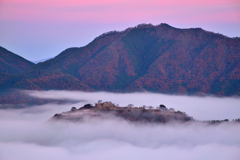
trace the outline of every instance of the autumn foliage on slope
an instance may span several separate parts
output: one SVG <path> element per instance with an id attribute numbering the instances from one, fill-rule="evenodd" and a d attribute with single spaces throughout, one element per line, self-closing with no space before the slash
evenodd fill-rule
<path id="1" fill-rule="evenodd" d="M 27 71 L 17 77 L 10 78 L 11 82 L 8 86 L 15 88 L 28 89 L 64 89 L 77 90 L 98 91 L 100 90 L 118 92 L 148 91 L 164 93 L 187 94 L 196 94 L 203 93 L 227 96 L 232 95 L 240 95 L 240 38 L 230 38 L 223 35 L 205 31 L 200 28 L 182 29 L 178 29 L 165 24 L 154 26 L 150 24 L 143 24 L 133 28 L 129 28 L 121 32 L 112 32 L 106 33 L 96 38 L 90 43 L 84 47 L 67 49 L 54 58 L 45 62 L 37 64 Z M 32 85 L 32 88 L 27 87 Z M 2 84 L 7 82 L 5 80 Z"/>

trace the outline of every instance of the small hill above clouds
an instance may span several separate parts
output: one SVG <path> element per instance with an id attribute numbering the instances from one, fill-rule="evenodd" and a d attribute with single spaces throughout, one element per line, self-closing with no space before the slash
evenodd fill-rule
<path id="1" fill-rule="evenodd" d="M 120 107 L 116 105 L 111 102 L 99 102 L 93 105 L 89 103 L 78 109 L 76 107 L 72 107 L 70 111 L 63 112 L 59 114 L 55 114 L 50 120 L 62 120 L 66 121 L 79 122 L 88 121 L 91 119 L 95 119 L 98 121 L 103 119 L 112 121 L 117 118 L 118 119 L 126 120 L 131 122 L 144 123 L 163 123 L 176 122 L 180 123 L 189 122 L 195 122 L 200 123 L 202 122 L 208 124 L 216 124 L 225 123 L 240 124 L 240 118 L 230 121 L 227 119 L 222 120 L 218 120 L 202 121 L 194 120 L 194 118 L 189 116 L 184 112 L 180 111 L 176 111 L 172 108 L 168 109 L 165 105 L 159 105 L 158 107 L 148 106 L 134 107 L 133 105 L 129 105 L 125 107 Z"/>
<path id="2" fill-rule="evenodd" d="M 112 118 L 117 117 L 122 118 L 129 121 L 136 122 L 147 122 L 156 123 L 177 122 L 183 122 L 194 121 L 192 117 L 188 116 L 186 113 L 178 111 L 174 111 L 173 109 L 167 109 L 164 105 L 160 105 L 157 109 L 154 109 L 151 105 L 148 110 L 145 106 L 141 107 L 134 107 L 130 105 L 126 107 L 119 107 L 114 104 L 110 102 L 105 102 L 101 103 L 101 102 L 94 105 L 94 106 L 90 104 L 87 104 L 82 107 L 78 109 L 74 107 L 72 107 L 71 111 L 64 112 L 60 114 L 55 114 L 52 120 L 63 120 L 74 121 L 74 122 L 86 120 L 88 118 L 97 118 L 106 119 L 110 118 L 112 121 Z"/>
<path id="3" fill-rule="evenodd" d="M 223 35 L 206 31 L 200 28 L 180 29 L 172 27 L 167 24 L 161 24 L 156 26 L 149 24 L 142 24 L 135 27 L 129 28 L 121 32 L 115 31 L 106 33 L 96 38 L 90 43 L 84 47 L 67 49 L 54 58 L 35 65 L 29 70 L 16 78 L 12 79 L 10 87 L 24 89 L 61 89 L 74 90 L 97 91 L 101 90 L 106 91 L 119 92 L 147 91 L 164 93 L 185 94 L 197 94 L 201 93 L 218 95 L 223 96 L 240 95 L 240 38 L 230 38 Z"/>
<path id="4" fill-rule="evenodd" d="M 2 47 L 0 47 L 0 73 L 3 74 L 7 74 L 20 73 L 25 71 L 30 68 L 35 64 L 13 53 Z"/>

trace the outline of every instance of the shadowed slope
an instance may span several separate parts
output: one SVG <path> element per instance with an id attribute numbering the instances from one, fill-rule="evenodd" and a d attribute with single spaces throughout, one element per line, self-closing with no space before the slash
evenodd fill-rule
<path id="1" fill-rule="evenodd" d="M 2 47 L 0 47 L 0 73 L 3 74 L 3 73 L 6 74 L 19 73 L 23 72 L 28 69 L 32 67 L 35 64 L 31 62 L 9 51 Z"/>
<path id="2" fill-rule="evenodd" d="M 239 56 L 240 52 L 240 38 L 229 38 L 225 36 L 205 31 L 200 28 L 184 29 L 178 29 L 165 24 L 154 26 L 150 24 L 143 24 L 133 28 L 129 28 L 121 32 L 112 32 L 106 33 L 96 38 L 89 44 L 80 48 L 71 48 L 67 49 L 54 58 L 42 63 L 36 65 L 26 72 L 18 77 L 14 77 L 14 82 L 12 87 L 26 89 L 59 89 L 82 90 L 101 90 L 118 92 L 145 91 L 149 91 L 167 93 L 194 94 L 203 93 L 228 96 L 233 95 L 240 95 L 240 73 L 239 69 L 240 60 Z"/>

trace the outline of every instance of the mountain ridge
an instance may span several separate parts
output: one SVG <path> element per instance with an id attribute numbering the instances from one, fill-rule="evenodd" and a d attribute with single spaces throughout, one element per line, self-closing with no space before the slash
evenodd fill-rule
<path id="1" fill-rule="evenodd" d="M 126 92 L 145 91 L 180 94 L 197 94 L 201 93 L 222 96 L 240 95 L 240 60 L 239 56 L 240 52 L 240 38 L 230 38 L 226 36 L 207 31 L 200 28 L 180 29 L 172 27 L 164 23 L 156 26 L 149 24 L 141 24 L 135 27 L 128 28 L 121 32 L 113 31 L 105 33 L 97 37 L 86 46 L 80 47 L 68 48 L 52 59 L 36 64 L 28 70 L 12 78 L 8 78 L 1 84 L 7 83 L 7 81 L 14 79 L 12 84 L 6 85 L 6 89 L 11 87 L 19 89 L 36 89 L 41 90 L 58 89 L 96 91 Z"/>
<path id="2" fill-rule="evenodd" d="M 16 54 L 0 46 L 0 73 L 3 74 L 9 74 L 20 73 L 25 71 L 32 67 L 35 64 L 31 62 Z"/>

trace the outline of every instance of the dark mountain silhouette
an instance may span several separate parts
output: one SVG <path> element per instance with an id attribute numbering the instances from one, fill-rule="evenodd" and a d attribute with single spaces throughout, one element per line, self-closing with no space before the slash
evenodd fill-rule
<path id="1" fill-rule="evenodd" d="M 148 91 L 164 93 L 187 94 L 197 94 L 201 93 L 212 94 L 223 96 L 240 95 L 240 38 L 230 38 L 223 35 L 206 31 L 200 28 L 178 29 L 165 24 L 154 26 L 150 24 L 142 24 L 135 27 L 129 28 L 121 32 L 115 31 L 103 34 L 84 47 L 67 49 L 54 58 L 38 64 L 23 73 L 1 80 L 0 88 L 7 89 L 11 88 L 24 89 L 63 89 L 74 90 L 97 91 L 101 90 L 119 92 Z"/>
<path id="2" fill-rule="evenodd" d="M 20 73 L 25 71 L 30 68 L 35 64 L 15 54 L 0 46 L 0 74 L 7 74 Z"/>

